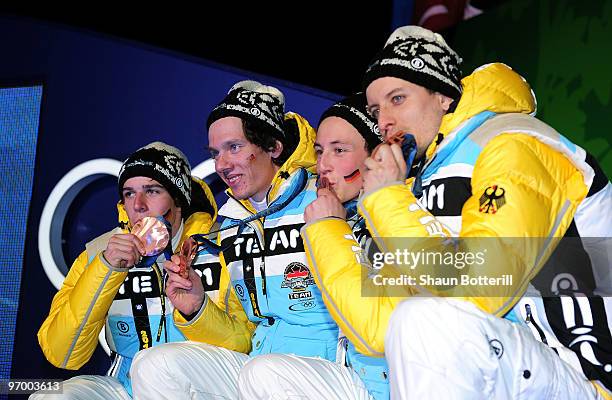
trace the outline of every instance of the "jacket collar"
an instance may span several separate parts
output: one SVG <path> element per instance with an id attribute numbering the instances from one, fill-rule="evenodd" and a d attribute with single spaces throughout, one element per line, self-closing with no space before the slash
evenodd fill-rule
<path id="1" fill-rule="evenodd" d="M 445 137 L 451 133 L 462 128 L 469 119 L 486 111 L 498 114 L 507 113 L 522 113 L 534 115 L 537 107 L 537 102 L 534 94 L 526 80 L 507 65 L 500 63 L 492 63 L 481 66 L 462 79 L 463 93 L 455 111 L 444 116 L 440 128 L 440 134 Z M 430 160 L 437 151 L 440 144 L 445 141 L 433 140 L 426 152 L 426 159 Z"/>

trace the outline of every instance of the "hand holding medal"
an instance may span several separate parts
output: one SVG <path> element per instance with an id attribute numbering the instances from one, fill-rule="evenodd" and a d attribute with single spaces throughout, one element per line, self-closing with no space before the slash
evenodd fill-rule
<path id="1" fill-rule="evenodd" d="M 412 134 L 397 132 L 396 134 L 390 135 L 385 139 L 385 143 L 380 144 L 372 151 L 371 156 L 365 160 L 366 171 L 363 182 L 363 187 L 364 193 L 371 193 L 386 185 L 395 183 L 406 179 L 416 156 L 417 150 L 416 142 Z"/>
<path id="2" fill-rule="evenodd" d="M 399 131 L 394 134 L 387 136 L 384 143 L 382 143 L 376 147 L 374 149 L 371 154 L 371 158 L 375 159 L 379 149 L 385 144 L 390 146 L 394 144 L 398 145 L 401 149 L 402 155 L 406 165 L 408 171 L 409 171 L 414 161 L 416 155 L 417 149 L 416 142 L 413 135 Z"/>
<path id="3" fill-rule="evenodd" d="M 195 237 L 190 237 L 186 238 L 178 252 L 172 256 L 170 260 L 164 262 L 164 269 L 168 272 L 168 277 L 166 283 L 166 294 L 176 309 L 187 315 L 192 314 L 201 308 L 204 301 L 205 295 L 202 280 L 198 274 L 190 271 L 193 262 L 198 252 L 200 245 L 196 234 Z"/>
<path id="4" fill-rule="evenodd" d="M 118 268 L 130 268 L 137 264 L 143 264 L 148 265 L 152 264 L 160 253 L 167 247 L 170 240 L 170 232 L 169 223 L 161 217 L 145 217 L 134 224 L 130 233 L 113 235 L 109 240 L 107 247 L 102 254 L 105 260 L 112 266 Z"/>

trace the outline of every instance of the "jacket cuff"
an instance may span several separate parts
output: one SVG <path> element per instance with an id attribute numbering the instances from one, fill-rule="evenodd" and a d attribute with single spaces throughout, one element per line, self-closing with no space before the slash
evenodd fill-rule
<path id="1" fill-rule="evenodd" d="M 113 271 L 122 273 L 124 272 L 128 272 L 128 269 L 126 268 L 120 268 L 112 266 L 105 258 L 103 254 L 103 252 L 100 252 L 98 256 L 103 265 L 104 265 L 109 269 Z"/>
<path id="2" fill-rule="evenodd" d="M 329 216 L 331 217 L 326 217 L 315 220 L 305 224 L 300 230 L 301 235 L 305 234 L 306 229 L 317 224 L 324 223 L 326 223 L 326 221 L 340 221 L 344 222 L 348 224 L 348 223 L 345 219 L 333 216 Z"/>
<path id="3" fill-rule="evenodd" d="M 195 323 L 199 320 L 203 313 L 208 303 L 209 299 L 208 295 L 205 292 L 204 299 L 202 305 L 198 311 L 193 313 L 189 315 L 184 314 L 175 308 L 175 313 L 173 313 L 173 318 L 176 325 L 182 327 L 186 327 L 191 325 Z"/>
<path id="4" fill-rule="evenodd" d="M 365 199 L 371 195 L 375 194 L 380 191 L 386 188 L 394 186 L 404 186 L 406 185 L 405 181 L 395 181 L 386 184 L 372 191 L 366 192 L 363 193 L 359 198 L 358 202 L 358 206 L 362 204 Z"/>

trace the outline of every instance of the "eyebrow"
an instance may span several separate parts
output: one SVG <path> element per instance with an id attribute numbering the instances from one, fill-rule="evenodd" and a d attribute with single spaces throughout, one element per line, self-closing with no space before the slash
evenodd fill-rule
<path id="1" fill-rule="evenodd" d="M 331 142 L 330 141 L 330 145 L 342 144 L 347 145 L 351 145 L 350 143 L 339 140 L 335 140 Z M 315 142 L 314 145 L 314 147 L 322 147 L 324 146 L 317 142 Z"/>
<path id="2" fill-rule="evenodd" d="M 382 97 L 385 99 L 387 99 L 394 96 L 397 92 L 400 92 L 404 89 L 400 87 L 396 87 L 388 92 Z M 373 104 L 371 105 L 367 105 L 367 111 L 370 112 L 372 108 L 380 106 L 377 104 Z"/>
<path id="3" fill-rule="evenodd" d="M 242 144 L 249 143 L 248 140 L 244 139 L 230 139 L 232 140 L 225 141 L 221 143 L 220 148 L 227 148 L 232 145 L 235 144 Z M 210 152 L 215 151 L 219 151 L 216 147 L 207 146 L 207 150 Z"/>
<path id="4" fill-rule="evenodd" d="M 146 189 L 153 188 L 157 188 L 166 189 L 160 184 L 152 184 L 148 185 L 143 185 L 142 187 Z"/>
<path id="5" fill-rule="evenodd" d="M 146 184 L 141 186 L 144 189 L 148 189 L 157 188 L 165 190 L 165 187 L 160 184 Z M 132 187 L 125 187 L 122 189 L 122 193 L 124 191 L 130 191 L 128 190 L 134 191 L 134 188 Z"/>
<path id="6" fill-rule="evenodd" d="M 393 89 L 386 94 L 385 98 L 389 98 L 394 96 L 397 92 L 400 92 L 404 89 L 400 88 L 397 88 Z"/>

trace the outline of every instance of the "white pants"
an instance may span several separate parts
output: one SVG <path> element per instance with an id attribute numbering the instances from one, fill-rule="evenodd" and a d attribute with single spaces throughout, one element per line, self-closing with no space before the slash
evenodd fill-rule
<path id="1" fill-rule="evenodd" d="M 136 354 L 130 370 L 134 399 L 292 399 L 345 399 L 370 400 L 371 398 L 360 378 L 350 369 L 323 359 L 281 354 L 271 354 L 252 357 L 225 349 L 201 343 L 191 342 L 176 342 L 156 346 Z"/>
<path id="2" fill-rule="evenodd" d="M 594 386 L 579 372 L 560 359 L 554 351 L 534 338 L 529 330 L 519 325 L 483 312 L 471 303 L 455 299 L 429 298 L 413 298 L 402 302 L 392 314 L 385 340 L 385 354 L 389 365 L 391 393 L 392 399 L 600 399 Z"/>
<path id="3" fill-rule="evenodd" d="M 160 345 L 138 352 L 135 357 L 130 369 L 130 374 L 132 382 L 133 399 L 234 399 L 238 398 L 238 375 L 242 367 L 247 361 L 249 357 L 245 354 L 236 352 L 202 343 L 192 342 L 176 342 Z"/>
<path id="4" fill-rule="evenodd" d="M 348 399 L 363 400 L 371 400 L 372 398 L 359 377 L 355 372 L 348 368 L 333 362 L 319 358 L 303 357 L 285 354 L 268 354 L 254 357 L 245 364 L 239 376 L 239 393 L 241 399 L 300 400 L 304 399 L 331 400 L 344 400 Z"/>
<path id="5" fill-rule="evenodd" d="M 116 378 L 108 376 L 86 375 L 77 376 L 67 380 L 62 383 L 62 394 L 42 394 L 34 393 L 28 398 L 31 400 L 49 400 L 58 399 L 81 400 L 129 400 L 130 396 L 122 384 Z"/>

